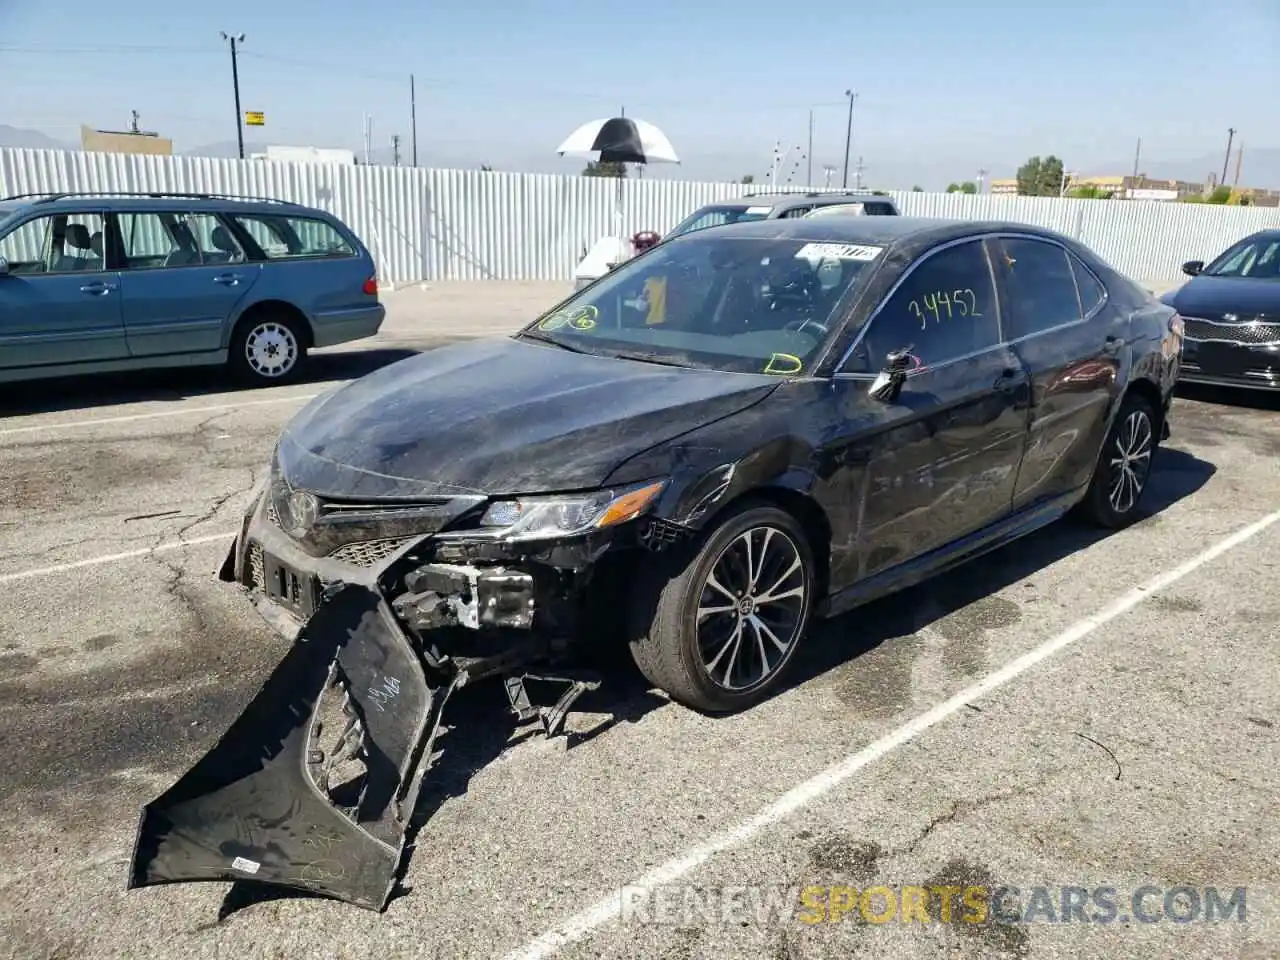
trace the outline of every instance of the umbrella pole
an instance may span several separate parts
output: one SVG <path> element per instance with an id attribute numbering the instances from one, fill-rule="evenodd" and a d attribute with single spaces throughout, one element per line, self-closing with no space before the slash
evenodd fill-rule
<path id="1" fill-rule="evenodd" d="M 622 175 L 617 178 L 615 213 L 615 236 L 623 238 L 623 182 L 625 178 L 626 168 L 626 163 L 620 164 L 620 171 Z"/>

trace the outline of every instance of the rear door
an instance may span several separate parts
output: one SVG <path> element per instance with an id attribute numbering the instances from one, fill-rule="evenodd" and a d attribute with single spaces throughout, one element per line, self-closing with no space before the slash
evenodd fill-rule
<path id="1" fill-rule="evenodd" d="M 1027 447 L 1014 495 L 1014 509 L 1068 493 L 1090 481 L 1107 428 L 1107 413 L 1118 389 L 1119 352 L 1126 339 L 1127 319 L 1109 305 L 1106 288 L 1087 266 L 1060 244 L 1041 238 L 1009 235 L 992 239 L 992 258 L 1001 292 L 1005 336 L 1030 375 L 1032 387 L 1031 422 Z"/>
<path id="2" fill-rule="evenodd" d="M 47 214 L 26 221 L 0 239 L 0 253 L 9 263 L 9 274 L 0 277 L 0 369 L 123 359 L 128 355 L 122 322 L 119 273 L 107 270 L 103 255 L 104 215 L 100 212 Z"/>
<path id="3" fill-rule="evenodd" d="M 209 352 L 222 349 L 227 324 L 257 278 L 260 268 L 248 262 L 244 251 L 225 224 L 213 212 L 145 211 L 111 214 L 121 258 L 124 320 L 131 355 L 150 356 Z"/>
<path id="4" fill-rule="evenodd" d="M 944 246 L 924 255 L 878 309 L 836 379 L 851 427 L 865 433 L 835 458 L 852 467 L 850 498 L 861 497 L 856 570 L 845 557 L 832 574 L 833 588 L 904 563 L 1003 519 L 1010 513 L 1015 481 L 1026 438 L 1029 394 L 1026 377 L 1014 353 L 1001 340 L 997 298 L 983 240 L 972 239 Z M 865 393 L 889 352 L 909 348 L 914 364 L 896 401 L 871 401 Z M 880 421 L 866 432 L 868 416 Z"/>

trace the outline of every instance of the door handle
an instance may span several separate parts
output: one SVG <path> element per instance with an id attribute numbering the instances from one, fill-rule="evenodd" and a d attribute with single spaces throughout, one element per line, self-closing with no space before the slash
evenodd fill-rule
<path id="1" fill-rule="evenodd" d="M 241 278 L 239 274 L 223 274 L 214 278 L 214 281 L 223 285 L 234 286 L 238 284 Z"/>
<path id="2" fill-rule="evenodd" d="M 115 289 L 115 285 L 101 282 L 96 282 L 80 286 L 80 291 L 91 295 L 102 295 L 110 292 Z"/>

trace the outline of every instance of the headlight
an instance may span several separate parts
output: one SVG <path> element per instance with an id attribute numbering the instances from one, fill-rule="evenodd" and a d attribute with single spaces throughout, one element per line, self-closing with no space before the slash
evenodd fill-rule
<path id="1" fill-rule="evenodd" d="M 616 525 L 637 517 L 649 507 L 666 486 L 666 480 L 623 489 L 595 491 L 584 494 L 548 497 L 531 497 L 493 502 L 485 512 L 480 522 L 481 527 L 503 537 L 523 539 L 534 539 L 572 535 Z"/>

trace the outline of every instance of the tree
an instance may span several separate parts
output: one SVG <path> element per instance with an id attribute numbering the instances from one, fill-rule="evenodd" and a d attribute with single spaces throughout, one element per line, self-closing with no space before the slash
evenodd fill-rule
<path id="1" fill-rule="evenodd" d="M 1059 196 L 1063 182 L 1064 170 L 1062 161 L 1054 155 L 1045 157 L 1033 156 L 1017 170 L 1018 194 L 1026 196 Z"/>
<path id="2" fill-rule="evenodd" d="M 746 174 L 741 179 L 741 184 L 754 184 L 754 176 L 750 174 Z"/>
<path id="3" fill-rule="evenodd" d="M 1096 199 L 1107 200 L 1112 199 L 1113 193 L 1097 186 L 1091 185 L 1071 189 L 1068 194 L 1070 197 L 1080 199 Z"/>
<path id="4" fill-rule="evenodd" d="M 484 172 L 492 172 L 494 168 L 488 164 L 481 164 L 480 170 Z"/>
<path id="5" fill-rule="evenodd" d="M 911 192 L 924 192 L 922 187 L 915 185 L 911 188 Z"/>
<path id="6" fill-rule="evenodd" d="M 615 162 L 607 162 L 589 161 L 587 165 L 582 172 L 582 176 L 624 178 L 628 175 L 624 164 Z"/>
<path id="7" fill-rule="evenodd" d="M 1231 187 L 1224 185 L 1218 185 L 1208 197 L 1206 202 L 1213 204 L 1227 204 L 1231 196 Z"/>
<path id="8" fill-rule="evenodd" d="M 971 181 L 966 181 L 962 183 L 957 183 L 953 182 L 948 185 L 946 192 L 950 193 L 977 194 L 977 187 L 975 183 Z"/>
<path id="9" fill-rule="evenodd" d="M 1199 203 L 1201 204 L 1205 202 L 1205 198 L 1203 194 L 1189 194 L 1180 198 L 1180 202 L 1189 203 Z"/>

